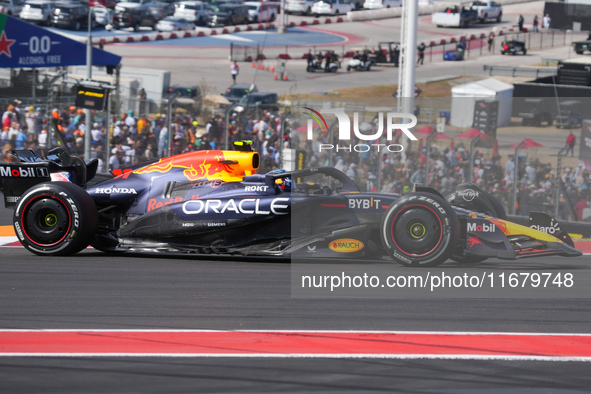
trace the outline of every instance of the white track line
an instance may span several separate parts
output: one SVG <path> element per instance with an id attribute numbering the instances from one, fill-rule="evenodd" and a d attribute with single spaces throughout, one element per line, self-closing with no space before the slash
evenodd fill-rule
<path id="1" fill-rule="evenodd" d="M 267 353 L 234 353 L 230 354 L 208 353 L 186 353 L 182 354 L 174 353 L 0 353 L 0 357 L 82 357 L 86 358 L 93 357 L 149 357 L 172 358 L 320 358 L 343 359 L 358 359 L 362 358 L 383 359 L 405 359 L 418 360 L 422 359 L 431 360 L 468 360 L 491 361 L 534 361 L 557 362 L 591 362 L 591 357 L 570 357 L 548 356 L 523 356 L 489 355 L 421 354 L 297 354 L 289 353 L 281 354 L 275 353 L 271 354 Z"/>

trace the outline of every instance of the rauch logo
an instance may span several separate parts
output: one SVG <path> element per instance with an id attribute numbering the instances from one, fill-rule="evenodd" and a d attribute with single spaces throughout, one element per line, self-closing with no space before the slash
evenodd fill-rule
<path id="1" fill-rule="evenodd" d="M 359 122 L 359 112 L 353 112 L 353 127 L 351 127 L 351 121 L 343 108 L 322 109 L 320 112 L 308 107 L 302 107 L 311 112 L 303 112 L 310 117 L 307 123 L 307 140 L 313 140 L 313 133 L 314 121 L 320 126 L 320 130 L 329 130 L 327 123 L 322 114 L 332 114 L 336 116 L 338 123 L 338 139 L 341 141 L 352 141 L 351 129 L 353 130 L 354 136 L 365 143 L 344 145 L 324 144 L 320 144 L 319 151 L 327 150 L 365 152 L 376 148 L 378 152 L 386 150 L 393 153 L 402 152 L 405 148 L 399 144 L 392 144 L 370 143 L 377 142 L 384 135 L 384 116 L 386 119 L 386 139 L 389 141 L 393 140 L 393 132 L 399 130 L 403 133 L 411 140 L 416 141 L 417 139 L 409 129 L 417 125 L 417 119 L 415 115 L 409 113 L 383 112 L 378 113 L 377 130 L 372 134 L 364 134 L 360 131 Z M 410 120 L 407 124 L 402 122 Z"/>
<path id="2" fill-rule="evenodd" d="M 329 248 L 336 252 L 345 253 L 349 253 L 358 251 L 363 249 L 364 245 L 362 242 L 354 239 L 337 239 L 329 243 Z"/>

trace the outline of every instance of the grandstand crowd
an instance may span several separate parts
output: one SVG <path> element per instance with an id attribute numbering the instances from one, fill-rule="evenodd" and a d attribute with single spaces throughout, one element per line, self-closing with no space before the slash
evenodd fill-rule
<path id="1" fill-rule="evenodd" d="M 385 193 L 405 193 L 412 190 L 412 184 L 428 184 L 446 195 L 454 191 L 459 184 L 469 182 L 492 193 L 511 213 L 513 202 L 514 175 L 517 170 L 517 191 L 516 214 L 527 215 L 530 210 L 554 212 L 556 186 L 556 174 L 551 165 L 536 158 L 519 157 L 516 163 L 515 157 L 487 156 L 482 150 L 474 153 L 473 174 L 469 174 L 469 150 L 462 144 L 444 148 L 433 146 L 428 150 L 415 142 L 408 145 L 403 154 L 372 150 L 365 152 L 342 149 L 330 152 L 321 148 L 322 144 L 331 144 L 329 134 L 325 129 L 313 142 L 305 139 L 306 134 L 294 119 L 287 123 L 288 129 L 284 134 L 281 129 L 281 115 L 276 112 L 262 111 L 256 119 L 254 114 L 233 113 L 229 115 L 228 133 L 229 147 L 234 141 L 251 140 L 253 149 L 261 154 L 260 174 L 280 167 L 281 146 L 306 151 L 306 167 L 333 166 L 343 172 L 367 190 Z M 56 122 L 63 141 L 71 153 L 84 157 L 84 135 L 90 128 L 91 142 L 91 158 L 99 159 L 99 173 L 167 156 L 169 152 L 169 132 L 165 115 L 158 114 L 149 118 L 143 114 L 136 115 L 132 110 L 114 117 L 108 140 L 105 118 L 96 116 L 88 123 L 83 111 L 72 106 L 52 110 L 50 114 L 42 107 L 23 107 L 16 99 L 2 114 L 2 130 L 0 134 L 3 161 L 8 162 L 15 160 L 10 150 L 48 148 L 51 122 Z M 171 120 L 172 154 L 201 150 L 224 149 L 226 121 L 220 114 L 205 120 L 186 114 L 175 114 Z M 566 192 L 560 194 L 560 218 L 591 222 L 591 177 L 581 161 L 577 167 L 565 167 L 560 175 Z M 566 203 L 568 199 L 577 216 L 573 217 Z M 399 133 L 391 143 L 401 143 Z M 50 146 L 56 147 L 61 142 L 55 139 Z M 339 141 L 335 139 L 331 143 L 338 146 Z"/>

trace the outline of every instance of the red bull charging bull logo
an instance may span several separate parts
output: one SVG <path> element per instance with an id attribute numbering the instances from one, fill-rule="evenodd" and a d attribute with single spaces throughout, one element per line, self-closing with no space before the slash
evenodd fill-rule
<path id="1" fill-rule="evenodd" d="M 159 160 L 158 162 L 136 170 L 133 172 L 139 174 L 152 173 L 156 172 L 161 173 L 167 173 L 174 168 L 183 169 L 183 174 L 188 180 L 193 181 L 212 177 L 218 179 L 222 178 L 226 175 L 231 176 L 233 171 L 229 164 L 222 163 L 225 160 L 223 151 L 201 151 L 197 152 L 192 152 Z"/>

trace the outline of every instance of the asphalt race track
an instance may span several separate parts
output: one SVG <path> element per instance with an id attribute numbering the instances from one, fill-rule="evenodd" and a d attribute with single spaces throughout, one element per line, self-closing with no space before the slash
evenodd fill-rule
<path id="1" fill-rule="evenodd" d="M 432 331 L 555 333 L 588 333 L 591 326 L 591 307 L 588 299 L 467 299 L 463 300 L 327 299 L 292 299 L 290 284 L 290 265 L 286 263 L 151 257 L 126 255 L 108 255 L 89 249 L 72 258 L 40 258 L 21 248 L 0 248 L 0 325 L 2 329 L 101 330 L 288 330 Z M 55 357 L 0 357 L 0 380 L 3 392 L 86 392 L 204 392 L 233 391 L 248 392 L 377 391 L 456 392 L 463 390 L 482 392 L 537 390 L 573 392 L 588 390 L 591 385 L 588 362 L 552 362 L 546 361 L 387 359 L 376 358 L 158 357 Z M 585 269 L 590 259 L 586 256 L 559 263 L 570 269 Z M 538 268 L 556 269 L 557 258 L 539 258 L 534 261 Z M 11 212 L 3 208 L 0 212 L 0 225 L 9 225 Z M 502 263 L 486 262 L 491 266 Z"/>

